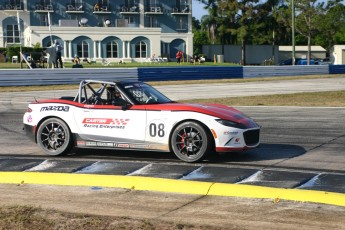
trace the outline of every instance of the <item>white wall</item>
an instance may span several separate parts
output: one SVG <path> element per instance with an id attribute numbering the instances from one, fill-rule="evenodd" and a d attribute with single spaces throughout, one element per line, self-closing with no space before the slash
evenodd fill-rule
<path id="1" fill-rule="evenodd" d="M 246 64 L 251 65 L 258 65 L 263 64 L 265 60 L 271 59 L 274 55 L 275 63 L 279 63 L 278 56 L 279 51 L 278 46 L 264 45 L 246 45 Z M 242 55 L 241 46 L 229 45 L 224 45 L 224 61 L 232 63 L 240 63 Z M 209 59 L 213 60 L 214 55 L 222 55 L 222 49 L 223 49 L 222 45 L 204 45 L 202 51 L 205 56 Z"/>
<path id="2" fill-rule="evenodd" d="M 19 18 L 21 19 L 21 23 L 22 33 L 23 34 L 24 30 L 29 27 L 30 23 L 30 14 L 26 11 L 19 11 Z M 15 17 L 16 22 L 17 20 L 17 12 L 13 10 L 14 11 L 1 10 L 0 13 L 0 22 L 3 22 L 3 20 L 9 17 Z M 2 28 L 2 23 L 0 23 L 0 34 L 1 32 L 0 41 L 0 47 L 5 47 L 6 44 L 5 43 L 6 39 L 1 35 L 3 35 L 6 28 Z M 25 39 L 23 35 L 22 39 L 23 44 L 25 44 Z"/>
<path id="3" fill-rule="evenodd" d="M 344 58 L 345 52 L 345 45 L 334 45 L 331 50 L 330 53 L 330 61 L 334 64 L 345 64 L 345 56 Z"/>

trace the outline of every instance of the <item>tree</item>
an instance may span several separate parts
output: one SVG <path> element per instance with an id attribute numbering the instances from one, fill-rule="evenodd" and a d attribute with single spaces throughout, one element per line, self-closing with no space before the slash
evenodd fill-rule
<path id="1" fill-rule="evenodd" d="M 290 32 L 290 28 L 285 26 L 282 21 L 286 19 L 286 14 L 282 13 L 282 9 L 286 8 L 283 0 L 268 0 L 258 6 L 258 12 L 256 22 L 253 22 L 256 24 L 254 33 L 258 36 L 254 36 L 252 42 L 254 44 L 273 44 L 277 43 L 280 44 L 284 44 L 289 41 L 291 37 L 289 36 Z"/>
<path id="2" fill-rule="evenodd" d="M 307 60 L 308 64 L 310 64 L 311 54 L 311 42 L 312 36 L 316 34 L 319 30 L 318 22 L 317 20 L 324 12 L 323 3 L 318 2 L 318 0 L 296 0 L 295 5 L 297 13 L 296 20 L 296 31 L 301 35 L 307 38 L 307 42 L 308 50 Z"/>
<path id="3" fill-rule="evenodd" d="M 219 8 L 229 19 L 233 21 L 232 25 L 234 25 L 230 29 L 231 34 L 236 36 L 242 48 L 241 63 L 243 65 L 245 65 L 245 46 L 253 40 L 255 36 L 258 36 L 258 34 L 255 34 L 255 31 L 261 31 L 260 28 L 262 28 L 264 21 L 259 22 L 260 16 L 260 6 L 263 4 L 258 0 L 224 0 L 219 2 Z"/>
<path id="4" fill-rule="evenodd" d="M 207 4 L 203 1 L 206 5 L 205 8 L 208 9 L 209 13 L 209 15 L 204 15 L 202 18 L 202 30 L 203 28 L 207 32 L 209 40 L 212 43 L 210 44 L 215 44 L 218 38 L 218 32 L 217 34 L 218 25 L 218 21 L 217 23 L 218 17 L 218 6 L 214 0 L 210 0 L 212 1 L 208 1 Z"/>
<path id="5" fill-rule="evenodd" d="M 325 7 L 325 13 L 319 16 L 316 20 L 318 23 L 319 33 L 315 35 L 314 43 L 322 46 L 327 49 L 331 47 L 336 44 L 345 44 L 345 26 L 344 28 L 345 22 L 345 7 L 340 0 L 334 1 L 328 1 Z"/>
<path id="6" fill-rule="evenodd" d="M 291 0 L 198 0 L 205 4 L 205 8 L 209 10 L 209 15 L 202 17 L 201 27 L 207 34 L 211 44 L 242 44 L 242 64 L 245 64 L 245 45 L 252 44 L 292 44 L 292 13 Z M 321 45 L 328 48 L 337 43 L 341 44 L 345 44 L 345 7 L 342 0 L 330 0 L 326 1 L 312 0 L 294 0 L 295 4 L 296 20 L 295 29 L 297 33 L 295 37 L 296 44 L 304 44 L 308 45 L 308 60 L 310 63 L 311 51 L 311 45 Z"/>
<path id="7" fill-rule="evenodd" d="M 295 29 L 297 33 L 294 38 L 297 44 L 303 44 L 307 43 L 308 49 L 308 64 L 310 63 L 311 53 L 312 36 L 319 33 L 320 30 L 317 23 L 318 17 L 324 13 L 323 3 L 318 2 L 318 0 L 294 0 L 295 20 Z M 286 0 L 283 6 L 279 10 L 280 16 L 277 17 L 277 22 L 281 24 L 286 27 L 287 31 L 292 32 L 292 17 L 291 19 L 292 11 L 292 0 Z M 293 42 L 290 40 L 289 45 Z M 288 34 L 291 36 L 291 33 Z"/>
<path id="8" fill-rule="evenodd" d="M 241 44 L 242 48 L 241 63 L 245 66 L 245 45 L 252 43 L 267 44 L 272 43 L 272 36 L 273 32 L 267 32 L 273 30 L 268 28 L 272 28 L 276 23 L 271 13 L 273 6 L 280 0 L 269 0 L 269 3 L 265 5 L 267 7 L 262 7 L 263 3 L 259 0 L 212 0 L 208 1 L 200 1 L 205 3 L 205 8 L 209 10 L 209 16 L 203 19 L 202 24 L 207 29 L 210 40 L 212 44 L 219 43 L 223 45 L 226 44 Z M 271 14 L 271 15 L 268 19 L 264 17 Z"/>
<path id="9" fill-rule="evenodd" d="M 193 40 L 194 47 L 193 52 L 195 54 L 200 54 L 202 51 L 202 45 L 209 44 L 210 44 L 206 31 L 202 30 L 200 21 L 194 17 L 192 18 L 193 30 L 193 35 L 194 33 Z"/>
<path id="10" fill-rule="evenodd" d="M 208 1 L 201 1 L 206 4 L 205 8 L 209 10 L 209 16 L 203 20 L 202 25 L 208 29 L 209 38 L 212 44 L 215 44 L 217 41 L 224 45 L 228 41 L 232 41 L 235 37 L 236 41 L 240 40 L 242 47 L 242 56 L 241 61 L 244 66 L 245 62 L 245 45 L 248 35 L 248 25 L 251 23 L 247 22 L 252 15 L 253 1 L 247 0 L 238 1 L 234 0 L 210 0 Z M 258 2 L 260 0 L 254 0 L 254 2 Z"/>

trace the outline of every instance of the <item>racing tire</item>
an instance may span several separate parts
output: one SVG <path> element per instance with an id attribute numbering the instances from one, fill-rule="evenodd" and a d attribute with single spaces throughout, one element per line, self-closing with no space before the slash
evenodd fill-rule
<path id="1" fill-rule="evenodd" d="M 38 145 L 43 149 L 45 153 L 49 155 L 54 156 L 65 154 L 71 150 L 73 141 L 70 130 L 66 123 L 60 119 L 56 118 L 51 118 L 44 121 L 39 127 L 37 131 L 37 135 L 36 136 Z"/>
<path id="2" fill-rule="evenodd" d="M 183 161 L 191 163 L 201 161 L 206 157 L 211 145 L 210 138 L 204 127 L 200 124 L 192 121 L 188 121 L 180 124 L 174 130 L 171 137 L 171 148 L 176 156 Z"/>

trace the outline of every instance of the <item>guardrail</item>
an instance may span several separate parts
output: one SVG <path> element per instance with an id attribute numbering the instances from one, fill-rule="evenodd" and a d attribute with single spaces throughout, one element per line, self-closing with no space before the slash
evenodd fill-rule
<path id="1" fill-rule="evenodd" d="M 309 75 L 328 74 L 330 73 L 328 65 L 310 65 L 308 66 L 248 66 L 243 68 L 243 78 L 269 77 L 278 76 L 294 76 Z"/>
<path id="2" fill-rule="evenodd" d="M 73 69 L 39 69 L 5 70 L 0 70 L 0 86 L 4 86 L 43 85 L 71 84 L 79 84 L 81 80 L 90 79 L 101 79 L 106 81 L 123 80 L 137 80 L 138 78 L 137 68 L 111 68 L 88 69 L 77 68 Z"/>
<path id="3" fill-rule="evenodd" d="M 191 67 L 159 67 L 155 68 L 151 67 L 149 68 L 138 68 L 138 80 L 143 81 L 153 81 L 190 80 L 212 79 L 233 78 L 243 78 L 243 67 L 235 66 L 237 67 L 207 67 L 193 66 Z"/>
<path id="4" fill-rule="evenodd" d="M 345 72 L 345 65 L 330 65 L 329 68 L 329 73 L 332 74 L 344 74 Z"/>
<path id="5" fill-rule="evenodd" d="M 121 80 L 157 81 L 180 80 L 224 79 L 233 79 L 281 76 L 295 76 L 306 75 L 329 74 L 341 74 L 345 73 L 345 65 L 313 65 L 309 66 L 251 66 L 217 67 L 201 66 L 179 67 L 155 67 L 125 68 L 71 69 L 40 69 L 4 70 L 0 70 L 0 86 L 44 85 L 67 84 L 76 84 L 85 79 L 95 79 L 108 81 Z"/>

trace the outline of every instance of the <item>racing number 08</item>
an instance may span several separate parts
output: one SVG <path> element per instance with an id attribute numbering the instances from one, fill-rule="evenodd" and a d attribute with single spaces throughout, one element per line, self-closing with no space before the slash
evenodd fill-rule
<path id="1" fill-rule="evenodd" d="M 165 133 L 164 128 L 165 130 L 165 127 L 163 123 L 155 124 L 157 123 L 151 123 L 149 126 L 149 133 L 151 137 L 156 137 L 156 136 L 160 137 L 164 137 Z"/>

